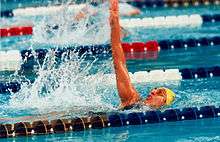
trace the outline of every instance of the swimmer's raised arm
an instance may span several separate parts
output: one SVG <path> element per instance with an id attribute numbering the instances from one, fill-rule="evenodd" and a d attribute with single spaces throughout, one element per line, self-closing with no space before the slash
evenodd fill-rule
<path id="1" fill-rule="evenodd" d="M 136 103 L 140 100 L 140 96 L 139 95 L 131 83 L 131 82 L 126 65 L 126 61 L 123 50 L 121 46 L 120 35 L 119 13 L 118 6 L 118 0 L 110 0 L 110 17 L 111 35 L 112 53 L 114 66 L 116 75 L 116 80 L 119 96 L 121 99 L 121 107 L 124 107 L 132 105 Z"/>

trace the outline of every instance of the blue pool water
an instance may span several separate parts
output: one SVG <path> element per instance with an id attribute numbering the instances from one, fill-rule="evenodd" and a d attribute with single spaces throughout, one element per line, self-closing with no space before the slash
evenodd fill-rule
<path id="1" fill-rule="evenodd" d="M 20 92 L 15 94 L 0 94 L 0 116 L 5 118 L 32 115 L 44 114 L 55 110 L 58 112 L 68 110 L 74 106 L 87 105 L 91 106 L 90 108 L 75 110 L 71 114 L 72 116 L 84 116 L 86 112 L 93 111 L 115 111 L 119 103 L 119 99 L 117 93 L 114 82 L 108 82 L 104 84 L 102 80 L 97 78 L 90 81 L 83 79 L 78 76 L 71 75 L 77 66 L 70 66 L 70 69 L 66 68 L 57 71 L 70 71 L 70 73 L 60 72 L 72 81 L 74 77 L 78 77 L 76 82 L 70 81 L 75 88 L 59 92 L 59 90 L 54 91 L 52 87 L 46 85 L 50 79 L 43 81 L 43 85 L 52 90 L 51 96 L 44 96 L 48 93 L 38 91 L 44 88 L 39 89 L 37 85 L 30 88 L 26 87 Z M 193 142 L 220 141 L 220 118 L 208 119 L 192 121 L 187 121 L 136 126 L 130 126 L 118 128 L 110 128 L 99 130 L 90 130 L 82 132 L 74 132 L 44 136 L 23 137 L 6 139 L 1 139 L 0 141 L 52 141 L 89 141 L 87 142 L 96 141 L 100 142 L 105 141 L 126 141 L 130 142 L 139 141 L 147 141 L 152 142 L 157 141 Z M 145 97 L 152 88 L 160 86 L 164 86 L 172 89 L 177 94 L 177 98 L 175 102 L 170 108 L 196 107 L 208 105 L 220 106 L 220 78 L 209 78 L 205 79 L 200 79 L 160 82 L 150 82 L 134 84 L 140 94 Z M 129 60 L 127 63 L 129 72 L 145 71 L 151 69 L 199 67 L 220 66 L 220 55 L 219 46 L 209 46 L 207 47 L 198 47 L 190 49 L 179 49 L 164 51 L 160 51 L 158 60 Z M 129 29 L 130 37 L 123 39 L 128 42 L 139 41 L 146 41 L 152 39 L 158 40 L 165 39 L 185 39 L 189 37 L 212 37 L 220 34 L 219 26 L 218 22 L 213 24 L 205 25 L 199 28 L 192 28 L 156 29 L 152 30 L 146 29 Z M 177 9 L 166 9 L 154 10 L 156 9 L 143 10 L 141 17 L 148 16 L 191 14 L 211 14 L 220 12 L 220 7 L 198 7 L 200 8 Z M 20 50 L 28 48 L 32 46 L 34 49 L 39 48 L 51 48 L 51 46 L 41 43 L 33 44 L 32 36 L 25 36 L 23 37 L 18 37 L 2 38 L 0 50 L 20 49 Z M 105 73 L 113 73 L 112 58 L 104 59 L 100 57 L 86 73 L 76 72 L 84 77 L 93 74 L 97 74 L 99 78 Z M 8 23 L 13 23 L 17 21 L 30 19 L 37 23 L 42 17 L 19 17 L 10 19 L 0 19 Z M 12 80 L 18 77 L 11 74 L 14 72 L 0 72 L 2 81 Z M 53 74 L 52 79 L 57 79 L 56 73 L 52 72 L 48 68 L 48 74 Z M 25 95 L 31 97 L 21 99 Z M 86 95 L 90 100 L 83 99 Z M 87 60 L 83 62 L 90 62 L 91 64 L 92 60 Z M 96 107 L 102 105 L 100 110 Z M 67 83 L 65 79 L 62 83 Z M 68 87 L 68 83 L 64 85 Z M 34 74 L 27 74 L 30 76 Z"/>
<path id="2" fill-rule="evenodd" d="M 147 29 L 141 28 L 127 29 L 129 32 L 130 36 L 127 37 L 122 40 L 126 42 L 131 42 L 140 41 L 145 42 L 149 40 L 175 39 L 180 39 L 205 37 L 209 37 L 218 36 L 220 32 L 219 33 L 220 25 L 219 23 L 210 23 L 206 24 L 201 27 L 193 28 L 189 27 L 177 28 L 172 28 L 172 30 L 169 28 L 165 28 Z M 140 17 L 140 18 L 148 16 L 163 16 L 180 15 L 203 14 L 210 14 L 208 15 L 216 14 L 220 13 L 220 9 L 219 6 L 205 6 L 207 7 L 185 8 L 170 8 L 150 9 L 144 9 L 142 10 L 142 14 L 139 16 L 133 17 L 135 18 Z M 37 37 L 39 36 L 42 37 L 42 32 L 39 33 L 34 39 L 38 40 L 33 43 L 32 38 L 28 36 L 20 38 L 9 38 L 1 39 L 2 45 L 0 48 L 1 50 L 14 49 L 26 49 L 32 47 L 36 49 L 37 48 L 51 48 L 46 43 L 42 43 L 42 38 Z M 31 21 L 37 25 L 42 24 L 43 22 L 50 21 L 51 20 L 50 16 L 48 20 L 44 18 L 49 16 L 17 16 L 19 17 L 15 17 L 8 19 L 1 19 L 0 26 L 9 25 L 19 23 L 26 23 Z M 53 20 L 55 22 L 56 22 L 54 18 Z"/>
<path id="3" fill-rule="evenodd" d="M 25 137 L 21 137 L 14 139 L 7 139 L 8 142 L 12 141 L 21 142 L 25 141 L 29 142 L 40 141 L 62 141 L 69 142 L 73 141 L 82 142 L 102 142 L 106 141 L 113 142 L 117 141 L 118 142 L 132 142 L 136 141 L 163 142 L 168 142 L 166 141 L 173 142 L 216 142 L 220 141 L 220 137 L 218 131 L 220 127 L 217 125 L 220 121 L 219 119 L 206 119 L 208 120 L 203 120 L 179 122 L 172 123 L 156 124 L 149 125 L 133 126 L 114 128 L 110 128 L 99 130 L 95 130 L 82 132 L 78 132 L 61 134 L 43 136 Z"/>
<path id="4" fill-rule="evenodd" d="M 94 139 L 92 140 L 97 141 L 99 141 L 103 136 L 103 135 L 107 137 L 102 140 L 107 140 L 112 139 L 112 141 L 142 141 L 143 139 L 149 141 L 159 141 L 163 142 L 168 141 L 191 141 L 189 140 L 197 141 L 195 140 L 219 141 L 219 133 L 216 131 L 220 128 L 214 124 L 220 122 L 218 121 L 220 120 L 208 120 L 210 121 L 197 122 L 193 122 L 173 123 L 156 125 L 146 126 L 138 126 L 128 127 L 127 130 L 122 128 L 116 129 L 118 128 L 114 128 L 107 130 L 103 132 L 98 132 L 99 137 L 98 139 Z M 206 130 L 205 134 L 200 128 L 205 126 Z M 85 134 L 84 136 L 83 134 L 83 141 L 85 141 L 88 139 Z M 97 138 L 97 134 L 96 133 L 94 134 L 92 133 L 87 135 L 91 136 L 96 135 L 96 138 Z M 185 138 L 190 135 L 191 135 L 192 132 L 193 134 L 190 138 Z M 207 126 L 211 126 L 212 128 L 207 127 Z M 110 134 L 110 139 L 108 135 L 108 134 Z M 189 133 L 189 129 L 191 130 Z M 87 132 L 85 133 L 89 133 L 91 132 Z M 212 126 L 214 125 L 214 128 Z"/>

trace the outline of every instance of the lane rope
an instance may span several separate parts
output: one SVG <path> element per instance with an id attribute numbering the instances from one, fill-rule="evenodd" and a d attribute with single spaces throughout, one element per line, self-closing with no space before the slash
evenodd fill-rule
<path id="1" fill-rule="evenodd" d="M 180 28 L 181 27 L 199 27 L 207 23 L 213 23 L 220 22 L 220 14 L 206 15 L 208 14 L 201 15 L 197 14 L 193 14 L 191 15 L 186 15 L 168 16 L 149 17 L 143 18 L 139 18 L 121 19 L 120 21 L 120 25 L 121 23 L 122 27 L 133 28 L 139 27 L 150 28 L 172 28 L 176 27 Z"/>
<path id="2" fill-rule="evenodd" d="M 220 14 L 208 15 L 201 15 L 196 14 L 192 15 L 188 15 L 170 16 L 150 17 L 144 18 L 140 18 L 122 19 L 120 20 L 120 24 L 123 26 L 121 27 L 130 28 L 142 27 L 147 28 L 162 28 L 167 27 L 165 28 L 182 27 L 189 27 L 187 26 L 194 27 L 198 27 L 205 23 L 211 23 L 220 22 Z M 26 35 L 32 35 L 33 33 L 33 27 L 31 26 L 18 26 L 16 27 L 1 28 L 0 31 L 0 36 L 3 37 L 17 36 Z"/>
<path id="3" fill-rule="evenodd" d="M 111 48 L 109 44 L 108 44 L 103 45 L 81 46 L 65 48 L 52 49 L 54 48 L 48 49 L 37 49 L 33 51 L 34 50 L 21 50 L 23 51 L 16 50 L 0 51 L 0 71 L 13 71 L 21 69 L 32 68 L 30 67 L 34 65 L 33 63 L 34 61 L 39 60 L 43 61 L 47 53 L 49 52 L 54 54 L 57 60 L 61 59 L 62 55 L 66 54 L 68 55 L 71 53 L 76 53 L 80 56 L 86 53 L 89 55 L 98 56 L 102 56 L 107 58 L 111 56 Z M 157 59 L 159 50 L 172 50 L 182 48 L 186 48 L 184 49 L 199 47 L 215 46 L 215 48 L 219 47 L 220 43 L 220 37 L 218 36 L 214 36 L 216 37 L 193 39 L 191 38 L 183 40 L 184 39 L 178 40 L 179 39 L 173 40 L 167 40 L 155 41 L 155 40 L 144 42 L 122 43 L 122 46 L 127 59 L 131 60 L 136 59 Z M 20 64 L 23 63 L 25 64 Z"/>
<path id="4" fill-rule="evenodd" d="M 179 109 L 168 109 L 164 111 L 155 111 L 135 112 L 127 113 L 119 112 L 107 113 L 93 114 L 92 116 L 84 117 L 77 117 L 70 119 L 56 119 L 50 121 L 46 119 L 42 120 L 36 120 L 32 122 L 20 122 L 13 124 L 0 124 L 0 138 L 4 138 L 22 136 L 29 136 L 40 135 L 45 134 L 43 135 L 58 133 L 63 133 L 73 131 L 83 131 L 93 129 L 99 129 L 113 127 L 120 127 L 132 125 L 144 125 L 156 123 L 184 121 L 194 120 L 198 120 L 210 118 L 220 118 L 220 107 L 212 106 L 204 106 L 199 108 L 195 107 L 191 107 Z"/>
<path id="5" fill-rule="evenodd" d="M 215 5 L 219 5 L 220 3 L 220 1 L 218 0 L 132 0 L 128 2 L 128 3 L 133 5 L 139 8 L 145 8 L 150 7 L 154 8 L 163 7 L 192 7 L 192 6 L 196 7 L 201 5 L 204 6 Z"/>
<path id="6" fill-rule="evenodd" d="M 208 67 L 192 68 L 174 69 L 158 70 L 140 71 L 133 73 L 129 73 L 129 75 L 131 78 L 132 83 L 137 83 L 156 82 L 160 82 L 175 81 L 179 81 L 189 79 L 196 79 L 207 78 L 220 77 L 220 67 L 218 66 L 214 66 L 212 67 Z M 9 82 L 7 83 L 0 83 L 0 93 L 6 93 L 15 92 L 19 91 L 21 87 L 21 83 L 15 82 Z M 92 75 L 88 76 L 88 80 L 94 80 L 94 78 L 98 78 L 102 79 L 104 84 L 114 84 L 115 82 L 115 74 L 105 74 L 102 76 Z"/>
<path id="7" fill-rule="evenodd" d="M 65 6 L 61 5 L 57 6 L 41 7 L 31 7 L 16 9 L 13 10 L 13 16 L 32 16 L 47 15 L 59 12 L 63 9 L 66 8 Z M 67 9 L 68 11 L 69 12 L 78 11 L 82 9 L 84 6 L 85 8 L 85 4 L 78 4 L 80 5 L 76 4 L 78 5 L 68 5 Z"/>
<path id="8" fill-rule="evenodd" d="M 7 37 L 16 36 L 31 35 L 33 34 L 33 27 L 31 26 L 18 26 L 14 27 L 2 28 L 0 30 L 0 37 Z"/>
<path id="9" fill-rule="evenodd" d="M 31 7 L 19 8 L 11 9 L 3 11 L 1 11 L 1 17 L 6 17 L 23 16 L 32 16 L 47 15 L 59 12 L 60 11 L 65 8 L 67 8 L 63 5 L 54 5 L 52 6 L 45 6 Z M 77 11 L 81 9 L 86 5 L 84 4 L 69 4 L 67 9 L 68 11 L 66 12 L 72 12 Z"/>
<path id="10" fill-rule="evenodd" d="M 217 7 L 220 3 L 220 0 L 130 0 L 126 2 L 139 8 L 143 8 L 150 7 L 154 8 L 161 7 L 187 7 L 192 6 L 207 5 L 217 5 Z M 59 6 L 51 6 L 49 7 L 43 6 L 39 7 L 29 7 L 23 8 L 11 9 L 3 11 L 1 11 L 1 17 L 5 17 L 22 16 L 46 15 L 52 13 L 57 12 L 63 7 Z M 81 8 L 84 4 L 80 4 L 78 5 L 68 5 L 68 9 L 72 10 L 77 10 Z M 21 2 L 20 5 L 22 5 Z"/>
<path id="11" fill-rule="evenodd" d="M 188 26 L 193 27 L 197 27 L 201 26 L 204 22 L 202 16 L 197 14 L 193 14 L 195 15 L 189 15 L 171 16 L 164 16 L 156 17 L 138 18 L 124 19 L 120 20 L 120 24 L 122 27 L 129 28 L 143 27 L 146 28 L 162 28 L 167 27 L 165 28 L 178 27 L 184 27 Z"/>

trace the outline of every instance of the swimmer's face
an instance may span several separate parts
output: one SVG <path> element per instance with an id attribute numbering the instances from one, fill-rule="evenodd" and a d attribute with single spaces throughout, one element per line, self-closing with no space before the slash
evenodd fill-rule
<path id="1" fill-rule="evenodd" d="M 166 105 L 166 90 L 163 88 L 156 88 L 152 90 L 149 94 L 144 102 L 146 104 L 152 107 L 157 109 L 165 105 Z"/>

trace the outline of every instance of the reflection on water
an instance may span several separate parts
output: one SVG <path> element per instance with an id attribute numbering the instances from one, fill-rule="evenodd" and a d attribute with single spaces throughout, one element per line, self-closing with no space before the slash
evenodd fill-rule
<path id="1" fill-rule="evenodd" d="M 23 141 L 21 142 L 43 141 L 61 141 L 70 142 L 74 141 L 81 142 L 92 142 L 90 141 L 97 142 L 130 142 L 139 141 L 160 142 L 168 142 L 166 141 L 173 142 L 216 142 L 220 141 L 219 130 L 220 126 L 215 124 L 219 124 L 220 119 L 206 119 L 202 120 L 191 121 L 175 122 L 171 122 L 156 124 L 143 125 L 111 128 L 107 128 L 99 130 L 89 130 L 81 132 L 71 132 L 63 134 L 47 135 L 38 136 L 30 137 L 19 137 L 15 139 L 8 139 L 6 140 L 16 142 Z"/>
<path id="2" fill-rule="evenodd" d="M 53 53 L 49 53 L 37 72 L 38 76 L 36 80 L 33 84 L 23 84 L 22 88 L 19 92 L 14 94 L 9 98 L 2 95 L 0 100 L 7 100 L 2 102 L 1 103 L 0 110 L 1 117 L 11 117 L 31 115 L 45 114 L 53 112 L 65 112 L 65 116 L 77 116 L 84 115 L 91 111 L 112 111 L 116 109 L 119 103 L 119 99 L 117 95 L 117 91 L 114 83 L 108 81 L 103 77 L 106 72 L 114 72 L 112 69 L 111 60 L 99 64 L 95 75 L 90 75 L 93 65 L 97 63 L 97 58 L 85 61 L 84 55 L 81 58 L 77 57 L 77 53 L 71 53 L 67 56 L 64 55 L 59 65 L 56 61 Z M 108 22 L 108 12 L 102 12 L 104 11 L 108 11 L 108 7 L 104 5 L 98 8 L 97 16 L 89 15 L 83 21 L 75 22 L 70 14 L 65 12 L 65 5 L 64 10 L 57 14 L 36 20 L 34 25 L 37 25 L 34 29 L 35 33 L 31 42 L 32 46 L 39 43 L 51 45 L 56 45 L 81 44 L 98 44 L 108 42 L 110 34 Z M 135 84 L 143 98 L 147 96 L 149 91 L 154 87 L 163 86 L 173 89 L 177 96 L 175 103 L 171 108 L 179 108 L 192 106 L 213 105 L 219 105 L 219 83 L 219 79 L 209 79 L 207 80 L 203 79 L 201 80 L 184 81 L 141 84 Z M 202 55 L 207 54 L 206 50 L 200 50 L 201 48 L 187 52 L 180 52 L 166 51 L 160 54 L 159 59 L 154 61 L 142 61 L 137 61 L 128 63 L 129 70 L 151 69 L 156 66 L 161 68 L 165 62 L 172 67 L 182 63 L 189 64 L 184 57 L 188 56 L 187 60 L 198 63 L 198 52 Z M 212 60 L 207 56 L 208 59 L 203 61 L 199 60 L 199 65 L 207 62 L 218 63 L 217 61 L 218 51 L 211 49 L 208 54 L 213 58 Z M 173 59 L 177 56 L 180 57 L 174 61 Z"/>

